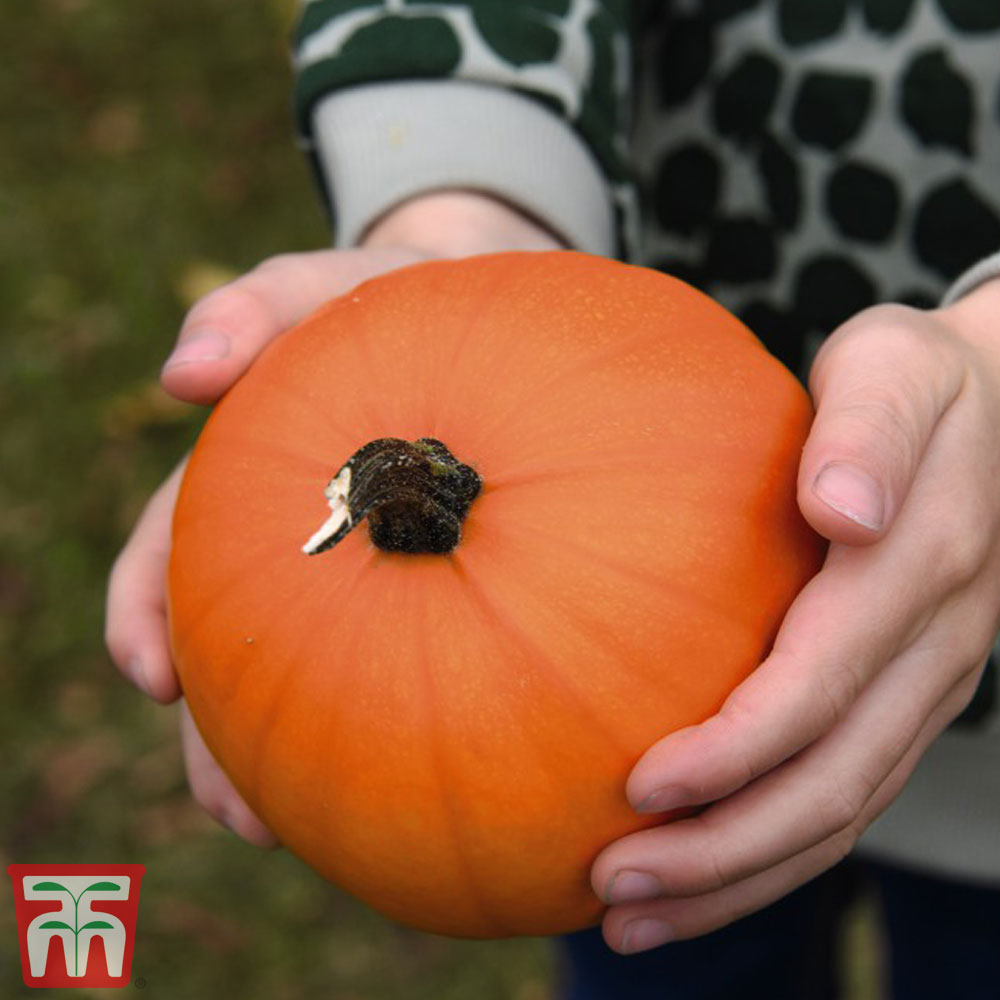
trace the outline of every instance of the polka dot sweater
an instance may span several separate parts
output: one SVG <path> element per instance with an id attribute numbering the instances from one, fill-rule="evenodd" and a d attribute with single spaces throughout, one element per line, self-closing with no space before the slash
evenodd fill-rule
<path id="1" fill-rule="evenodd" d="M 304 0 L 295 40 L 295 106 L 302 143 L 316 166 L 332 214 L 337 245 L 352 246 L 381 214 L 412 195 L 454 187 L 491 192 L 545 223 L 571 247 L 635 260 L 680 275 L 732 309 L 789 366 L 803 374 L 820 340 L 851 315 L 879 301 L 934 306 L 1000 274 L 1000 3 L 992 0 L 387 0 Z M 864 837 L 861 850 L 963 877 L 1000 879 L 1000 731 L 993 693 L 997 672 L 990 670 L 965 721 L 936 742 L 893 807 Z"/>
<path id="2" fill-rule="evenodd" d="M 860 310 L 881 300 L 933 306 L 961 275 L 1000 248 L 1000 4 L 956 0 L 784 0 L 773 3 L 707 2 L 658 4 L 659 12 L 649 15 L 637 50 L 643 71 L 633 157 L 646 205 L 644 251 L 648 262 L 683 275 L 732 308 L 790 365 L 800 368 L 810 343 Z"/>

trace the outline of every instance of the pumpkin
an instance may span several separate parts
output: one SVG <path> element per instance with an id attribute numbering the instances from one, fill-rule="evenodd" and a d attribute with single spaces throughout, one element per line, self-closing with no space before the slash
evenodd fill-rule
<path id="1" fill-rule="evenodd" d="M 818 567 L 822 547 L 796 510 L 795 469 L 812 414 L 804 389 L 737 319 L 697 290 L 657 272 L 575 252 L 506 253 L 422 264 L 382 276 L 331 302 L 272 344 L 211 414 L 190 459 L 175 512 L 168 587 L 172 651 L 190 709 L 209 747 L 246 800 L 288 848 L 325 877 L 399 922 L 443 934 L 485 937 L 563 932 L 597 923 L 603 911 L 588 882 L 595 854 L 615 839 L 670 816 L 638 816 L 625 800 L 625 780 L 641 753 L 665 734 L 708 718 L 766 654 L 788 604 Z"/>

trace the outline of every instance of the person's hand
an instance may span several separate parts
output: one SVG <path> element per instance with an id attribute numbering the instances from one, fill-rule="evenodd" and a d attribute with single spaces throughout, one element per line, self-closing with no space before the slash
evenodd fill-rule
<path id="1" fill-rule="evenodd" d="M 770 655 L 709 720 L 666 737 L 644 754 L 628 779 L 627 798 L 639 811 L 658 812 L 681 806 L 701 807 L 691 816 L 625 837 L 604 849 L 592 868 L 593 889 L 609 905 L 602 929 L 609 946 L 626 954 L 712 931 L 775 900 L 839 861 L 899 792 L 925 749 L 971 699 L 997 632 L 1000 586 L 1000 283 L 995 279 L 950 307 L 927 313 L 889 305 L 860 313 L 828 339 L 815 361 L 809 384 L 818 410 L 800 465 L 798 502 L 807 520 L 832 543 L 824 567 L 791 605 Z"/>
<path id="2" fill-rule="evenodd" d="M 184 320 L 175 349 L 164 366 L 160 379 L 166 390 L 179 399 L 202 404 L 213 404 L 250 366 L 265 346 L 324 302 L 377 274 L 424 259 L 509 249 L 551 249 L 560 246 L 556 238 L 506 205 L 472 193 L 448 192 L 405 203 L 374 225 L 362 248 L 346 251 L 326 250 L 277 256 L 196 303 Z M 151 498 L 114 565 L 109 581 L 105 628 L 107 645 L 115 663 L 135 685 L 155 700 L 168 704 L 182 694 L 169 654 L 165 590 L 172 515 L 183 471 L 182 462 Z M 188 778 L 194 796 L 210 814 L 249 841 L 268 847 L 276 843 L 273 835 L 249 809 L 207 750 L 185 706 L 181 707 L 181 731 Z"/>

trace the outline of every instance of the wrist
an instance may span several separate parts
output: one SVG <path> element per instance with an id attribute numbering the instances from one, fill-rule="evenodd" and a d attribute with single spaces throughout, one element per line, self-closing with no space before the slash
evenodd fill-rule
<path id="1" fill-rule="evenodd" d="M 310 122 L 316 160 L 331 202 L 335 245 L 342 249 L 362 245 L 375 235 L 376 228 L 404 206 L 438 196 L 466 195 L 500 204 L 576 249 L 611 255 L 616 247 L 615 193 L 587 145 L 570 122 L 532 98 L 504 87 L 458 80 L 406 79 L 335 89 L 312 106 Z M 496 244 L 498 236 L 505 247 L 523 247 L 524 234 L 515 235 L 504 229 L 485 248 L 475 234 L 442 243 L 433 229 L 411 237 L 435 255 L 480 252 Z"/>
<path id="2" fill-rule="evenodd" d="M 505 250 L 546 250 L 563 248 L 565 243 L 540 223 L 511 205 L 490 195 L 473 191 L 448 190 L 427 193 L 400 203 L 376 220 L 361 239 L 361 246 L 370 249 L 405 246 L 432 257 L 458 257 Z"/>

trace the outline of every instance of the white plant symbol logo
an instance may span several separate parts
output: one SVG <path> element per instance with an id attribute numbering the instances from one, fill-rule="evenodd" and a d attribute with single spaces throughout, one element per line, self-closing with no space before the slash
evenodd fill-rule
<path id="1" fill-rule="evenodd" d="M 61 910 L 42 914 L 30 922 L 27 931 L 27 946 L 32 976 L 43 977 L 51 942 L 56 938 L 62 938 L 68 976 L 79 977 L 86 975 L 91 941 L 98 936 L 103 939 L 109 976 L 116 977 L 122 974 L 127 931 L 121 920 L 111 914 L 93 909 L 92 904 L 101 900 L 123 900 L 128 898 L 131 879 L 127 876 L 120 875 L 95 881 L 93 875 L 61 875 L 57 881 L 45 876 L 26 876 L 23 883 L 25 898 L 32 900 L 52 899 L 61 901 Z"/>

